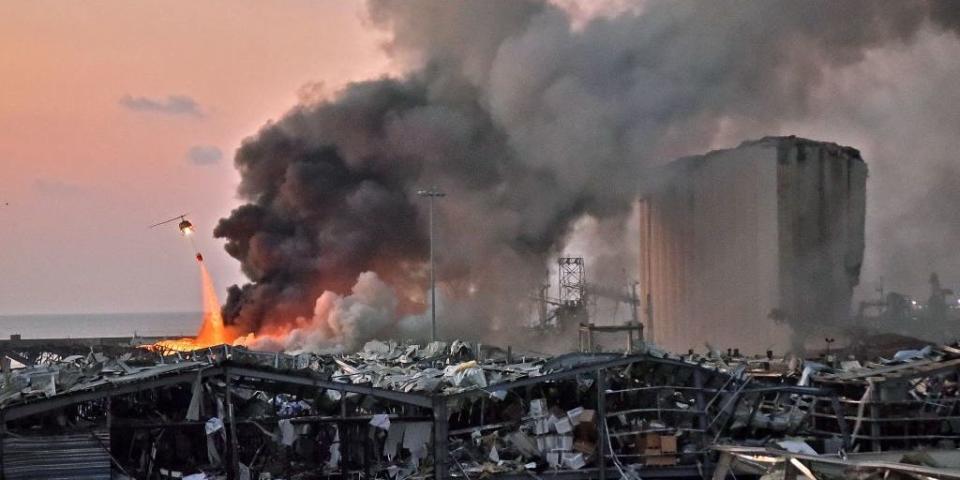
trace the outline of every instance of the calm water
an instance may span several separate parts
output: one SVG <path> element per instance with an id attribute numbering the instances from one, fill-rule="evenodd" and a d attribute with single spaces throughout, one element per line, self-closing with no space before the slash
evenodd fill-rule
<path id="1" fill-rule="evenodd" d="M 93 337 L 119 337 L 137 334 L 143 336 L 176 336 L 195 335 L 201 323 L 202 314 L 198 312 L 184 312 L 182 313 L 132 313 L 47 315 L 0 315 L 0 339 L 6 339 L 15 334 L 19 334 L 24 338 L 70 338 Z"/>

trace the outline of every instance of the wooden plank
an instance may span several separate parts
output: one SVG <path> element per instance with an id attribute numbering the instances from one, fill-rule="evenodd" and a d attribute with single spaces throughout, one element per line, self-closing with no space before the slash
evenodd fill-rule
<path id="1" fill-rule="evenodd" d="M 732 454 L 728 452 L 722 453 L 713 473 L 712 480 L 725 480 L 728 475 L 729 474 L 733 458 Z"/>

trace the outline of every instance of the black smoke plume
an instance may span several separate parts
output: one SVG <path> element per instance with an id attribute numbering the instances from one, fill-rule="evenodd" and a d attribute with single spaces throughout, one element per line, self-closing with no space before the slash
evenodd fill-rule
<path id="1" fill-rule="evenodd" d="M 437 202 L 439 274 L 447 304 L 448 331 L 459 328 L 476 335 L 520 322 L 524 300 L 544 279 L 547 260 L 562 250 L 575 222 L 588 216 L 605 226 L 596 231 L 623 231 L 645 169 L 660 162 L 709 148 L 719 137 L 762 137 L 786 123 L 811 119 L 812 93 L 831 72 L 861 62 L 871 50 L 912 44 L 921 32 L 958 28 L 957 9 L 949 2 L 804 1 L 710 2 L 650 2 L 614 16 L 601 16 L 574 27 L 567 12 L 551 4 L 533 0 L 399 1 L 372 0 L 367 4 L 371 21 L 392 35 L 386 51 L 410 68 L 406 75 L 354 83 L 331 99 L 299 105 L 246 140 L 234 159 L 242 177 L 239 193 L 246 203 L 221 221 L 214 234 L 227 240 L 227 253 L 239 260 L 251 283 L 229 288 L 224 320 L 255 332 L 266 323 L 296 323 L 296 318 L 314 316 L 322 292 L 349 293 L 361 272 L 372 271 L 399 293 L 398 316 L 423 310 L 427 245 L 426 201 L 415 196 L 418 188 L 436 186 L 449 194 Z M 605 248 L 627 253 L 634 240 L 603 238 Z M 619 270 L 632 259 L 605 262 Z"/>

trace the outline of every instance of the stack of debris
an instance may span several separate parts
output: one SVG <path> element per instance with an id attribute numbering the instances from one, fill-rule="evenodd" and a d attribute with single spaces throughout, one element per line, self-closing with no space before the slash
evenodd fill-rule
<path id="1" fill-rule="evenodd" d="M 551 358 L 519 355 L 460 342 L 436 342 L 423 346 L 374 341 L 353 355 L 285 354 L 222 346 L 187 352 L 132 351 L 117 359 L 97 355 L 49 360 L 6 372 L 2 395 L 2 420 L 7 432 L 2 445 L 13 446 L 14 438 L 44 440 L 69 433 L 92 432 L 104 440 L 98 451 L 109 460 L 99 464 L 135 478 L 202 476 L 244 478 L 312 478 L 327 475 L 360 474 L 370 478 L 404 478 L 411 475 L 462 476 L 531 472 L 617 469 L 622 472 L 664 468 L 693 472 L 710 463 L 709 441 L 723 432 L 724 399 L 734 395 L 744 382 L 716 368 L 650 354 L 569 354 Z M 12 472 L 17 455 L 5 455 L 0 465 Z"/>
<path id="2" fill-rule="evenodd" d="M 781 386 L 762 389 L 746 389 L 738 395 L 735 419 L 728 436 L 713 448 L 721 453 L 721 471 L 731 468 L 740 473 L 783 475 L 803 474 L 813 478 L 960 478 L 960 454 L 957 449 L 960 439 L 960 348 L 954 344 L 896 351 L 887 358 L 862 359 L 827 356 L 819 361 L 807 361 L 781 377 Z"/>
<path id="3" fill-rule="evenodd" d="M 648 433 L 639 437 L 637 441 L 637 453 L 644 455 L 644 463 L 647 465 L 675 465 L 677 462 L 677 443 L 678 437 L 675 435 L 663 435 L 655 433 Z"/>
<path id="4" fill-rule="evenodd" d="M 922 447 L 956 448 L 960 440 L 960 349 L 955 345 L 945 345 L 937 347 L 927 346 L 917 349 L 899 351 L 890 358 L 878 358 L 872 361 L 863 362 L 853 359 L 835 362 L 829 365 L 810 365 L 809 384 L 837 391 L 848 412 L 846 420 L 852 427 L 852 441 L 854 448 L 878 451 Z"/>
<path id="5" fill-rule="evenodd" d="M 624 354 L 572 353 L 555 357 L 527 356 L 458 341 L 418 345 L 373 341 L 352 355 L 288 354 L 221 346 L 189 352 L 159 352 L 136 348 L 119 354 L 37 355 L 24 366 L 6 361 L 0 391 L 1 473 L 11 479 L 30 471 L 49 476 L 68 471 L 146 478 L 271 478 L 300 479 L 355 475 L 373 478 L 509 476 L 561 472 L 647 477 L 697 475 L 720 460 L 720 467 L 749 472 L 785 471 L 785 464 L 822 473 L 852 466 L 843 457 L 856 458 L 858 473 L 880 471 L 906 457 L 918 468 L 949 470 L 953 464 L 947 453 L 960 444 L 960 348 L 950 345 L 905 351 L 871 361 L 833 358 L 805 362 L 717 353 L 674 357 L 652 349 Z M 63 455 L 38 457 L 36 445 L 48 445 Z M 87 461 L 66 465 L 55 460 L 80 455 Z M 920 447 L 932 449 L 919 461 L 910 450 Z M 771 466 L 757 459 L 780 459 Z"/>
<path id="6" fill-rule="evenodd" d="M 91 352 L 86 355 L 76 355 L 62 356 L 51 353 L 39 355 L 31 366 L 19 365 L 14 369 L 6 362 L 0 389 L 0 409 L 8 404 L 13 404 L 66 394 L 106 385 L 116 385 L 133 381 L 139 378 L 144 378 L 197 367 L 199 362 L 185 362 L 178 359 L 177 363 L 155 363 L 154 359 L 147 360 L 143 352 L 136 349 L 132 350 L 112 359 L 101 352 Z"/>

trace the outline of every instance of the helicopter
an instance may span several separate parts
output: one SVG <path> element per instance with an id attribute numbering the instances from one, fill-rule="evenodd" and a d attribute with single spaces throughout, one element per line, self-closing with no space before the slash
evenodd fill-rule
<path id="1" fill-rule="evenodd" d="M 182 235 L 187 236 L 191 235 L 195 230 L 194 225 L 184 217 L 189 214 L 185 213 L 186 214 L 179 215 L 172 218 L 155 224 L 148 227 L 149 228 L 153 228 L 173 222 L 177 220 L 181 220 L 178 225 L 178 229 L 179 229 Z"/>
<path id="2" fill-rule="evenodd" d="M 153 228 L 173 222 L 179 219 L 178 229 L 179 229 L 182 235 L 188 237 L 194 233 L 195 229 L 192 223 L 184 217 L 189 214 L 186 213 L 155 224 L 148 227 L 149 228 Z M 198 262 L 203 262 L 204 258 L 200 252 L 197 252 L 195 256 Z M 191 245 L 193 242 L 191 238 Z"/>

